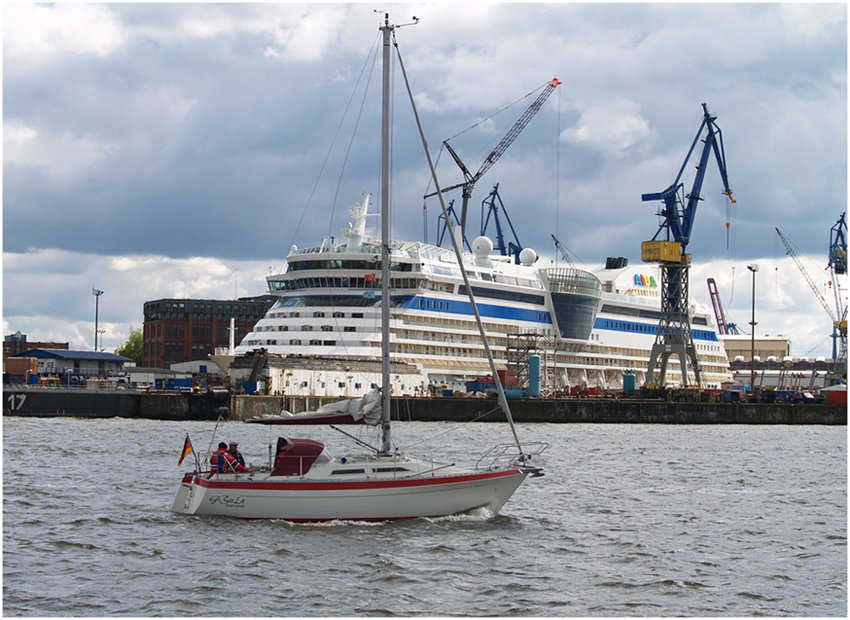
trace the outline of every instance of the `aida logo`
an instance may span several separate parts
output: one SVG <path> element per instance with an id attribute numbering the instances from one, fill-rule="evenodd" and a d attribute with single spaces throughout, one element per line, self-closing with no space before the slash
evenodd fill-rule
<path id="1" fill-rule="evenodd" d="M 653 276 L 649 276 L 638 274 L 636 274 L 634 280 L 636 285 L 652 287 L 657 287 L 657 284 Z"/>

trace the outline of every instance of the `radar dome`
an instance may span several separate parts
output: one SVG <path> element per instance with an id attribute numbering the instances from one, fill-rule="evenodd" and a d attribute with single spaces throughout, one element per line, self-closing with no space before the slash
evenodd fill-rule
<path id="1" fill-rule="evenodd" d="M 473 241 L 472 248 L 476 256 L 484 258 L 490 255 L 493 250 L 493 244 L 492 240 L 485 236 L 479 236 Z"/>
<path id="2" fill-rule="evenodd" d="M 520 262 L 522 265 L 529 266 L 533 264 L 538 258 L 536 253 L 533 249 L 529 248 L 525 248 L 520 252 L 519 257 Z"/>

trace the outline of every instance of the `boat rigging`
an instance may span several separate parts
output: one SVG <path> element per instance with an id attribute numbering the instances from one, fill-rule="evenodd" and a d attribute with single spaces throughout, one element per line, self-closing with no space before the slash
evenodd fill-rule
<path id="1" fill-rule="evenodd" d="M 381 244 L 382 389 L 351 400 L 335 403 L 311 413 L 254 419 L 250 422 L 274 425 L 297 424 L 380 424 L 382 445 L 374 448 L 353 437 L 362 447 L 371 448 L 372 453 L 364 456 L 331 457 L 320 442 L 307 439 L 279 437 L 270 466 L 243 473 L 227 469 L 225 459 L 219 459 L 209 471 L 202 471 L 198 462 L 195 471 L 184 474 L 171 510 L 184 514 L 233 516 L 249 519 L 280 519 L 294 521 L 357 520 L 385 520 L 452 515 L 482 508 L 496 514 L 528 476 L 542 476 L 542 470 L 529 462 L 549 446 L 541 442 L 521 445 L 503 390 L 499 384 L 499 402 L 514 435 L 516 455 L 505 446 L 497 446 L 486 453 L 473 470 L 406 456 L 393 446 L 390 433 L 391 389 L 389 338 L 391 312 L 390 283 L 391 241 L 389 235 L 390 48 L 396 26 L 390 24 L 388 13 L 380 27 L 383 45 L 381 184 L 382 229 Z M 465 282 L 494 375 L 495 365 L 466 275 Z M 356 242 L 336 254 L 340 260 L 361 258 L 367 249 Z M 435 183 L 436 176 L 414 103 L 414 113 Z M 464 264 L 456 236 L 452 237 L 459 266 Z M 399 62 L 412 104 L 413 98 L 399 53 Z M 180 462 L 192 450 L 188 434 Z M 445 201 L 439 196 L 445 213 Z"/>

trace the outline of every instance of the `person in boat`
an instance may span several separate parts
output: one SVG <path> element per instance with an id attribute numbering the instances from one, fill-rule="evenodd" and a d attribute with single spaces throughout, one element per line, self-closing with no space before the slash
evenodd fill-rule
<path id="1" fill-rule="evenodd" d="M 221 441 L 216 449 L 210 457 L 210 461 L 213 471 L 221 473 L 240 472 L 248 472 L 252 471 L 237 462 L 235 457 L 229 452 L 227 444 Z"/>
<path id="2" fill-rule="evenodd" d="M 245 461 L 243 455 L 238 450 L 238 443 L 234 441 L 229 442 L 229 447 L 228 451 L 236 460 L 241 466 L 245 467 Z"/>
<path id="3" fill-rule="evenodd" d="M 283 439 L 280 449 L 275 459 L 275 467 L 276 467 L 282 464 L 282 460 L 286 452 L 294 447 L 294 443 L 293 443 L 287 439 Z"/>

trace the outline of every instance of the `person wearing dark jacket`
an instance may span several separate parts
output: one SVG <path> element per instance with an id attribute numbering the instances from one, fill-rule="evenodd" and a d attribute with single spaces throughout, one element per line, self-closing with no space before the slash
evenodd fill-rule
<path id="1" fill-rule="evenodd" d="M 243 455 L 238 450 L 238 442 L 231 441 L 229 445 L 229 451 L 230 455 L 234 457 L 241 466 L 245 467 L 245 461 Z"/>
<path id="2" fill-rule="evenodd" d="M 210 461 L 213 471 L 221 473 L 241 472 L 250 472 L 250 470 L 243 465 L 239 464 L 234 456 L 229 453 L 227 444 L 221 442 L 211 456 Z"/>

